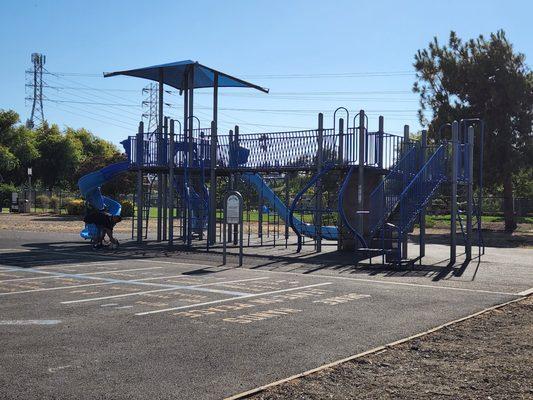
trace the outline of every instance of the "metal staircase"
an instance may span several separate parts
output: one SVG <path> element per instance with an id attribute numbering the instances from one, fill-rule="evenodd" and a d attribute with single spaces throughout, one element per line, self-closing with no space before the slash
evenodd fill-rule
<path id="1" fill-rule="evenodd" d="M 387 253 L 389 261 L 400 262 L 402 258 L 401 249 L 401 242 L 407 233 L 411 232 L 421 211 L 425 209 L 442 184 L 446 179 L 447 151 L 446 145 L 440 145 L 421 168 L 417 168 L 421 161 L 424 149 L 417 146 L 411 148 L 371 194 L 370 209 L 371 228 L 368 240 L 371 246 L 380 244 L 381 249 Z"/>

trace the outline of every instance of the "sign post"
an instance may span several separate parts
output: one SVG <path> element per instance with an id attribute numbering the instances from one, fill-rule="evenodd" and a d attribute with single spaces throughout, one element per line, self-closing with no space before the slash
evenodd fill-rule
<path id="1" fill-rule="evenodd" d="M 239 266 L 242 266 L 243 262 L 243 199 L 241 194 L 236 191 L 232 190 L 227 192 L 224 198 L 223 232 L 223 265 L 226 265 L 227 247 L 227 225 L 239 225 L 239 239 L 238 243 L 239 247 Z"/>

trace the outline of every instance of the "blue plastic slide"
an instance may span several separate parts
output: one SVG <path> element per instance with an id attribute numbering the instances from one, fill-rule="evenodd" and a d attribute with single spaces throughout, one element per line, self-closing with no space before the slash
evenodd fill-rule
<path id="1" fill-rule="evenodd" d="M 262 195 L 277 212 L 284 221 L 288 223 L 290 211 L 281 199 L 276 195 L 259 174 L 255 173 L 245 173 L 241 176 L 245 182 L 248 182 L 255 187 L 258 193 L 262 193 Z M 293 228 L 300 234 L 312 238 L 316 238 L 318 233 L 317 227 L 312 224 L 308 224 L 293 216 L 292 221 Z M 320 230 L 320 238 L 327 240 L 337 240 L 339 235 L 337 226 L 322 226 Z"/>
<path id="2" fill-rule="evenodd" d="M 127 171 L 130 165 L 129 161 L 125 161 L 118 163 L 112 164 L 97 171 L 85 175 L 79 179 L 78 184 L 81 194 L 90 205 L 96 209 L 100 210 L 104 210 L 115 216 L 120 216 L 121 212 L 121 207 L 120 203 L 112 199 L 101 194 L 101 186 L 107 182 L 113 179 L 118 175 Z M 86 224 L 85 228 L 81 231 L 80 236 L 85 239 L 91 239 L 96 238 L 99 234 L 99 229 L 93 224 Z"/>

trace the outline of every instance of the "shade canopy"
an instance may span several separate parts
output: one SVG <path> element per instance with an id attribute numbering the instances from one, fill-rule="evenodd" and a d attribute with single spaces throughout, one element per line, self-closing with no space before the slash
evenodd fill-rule
<path id="1" fill-rule="evenodd" d="M 119 71 L 108 73 L 104 73 L 104 77 L 108 77 L 120 75 L 124 75 L 142 78 L 164 83 L 177 89 L 182 90 L 187 89 L 187 82 L 190 82 L 188 78 L 192 74 L 194 83 L 193 88 L 207 88 L 215 86 L 215 74 L 218 74 L 218 87 L 240 87 L 253 88 L 268 93 L 268 89 L 253 84 L 205 66 L 196 62 L 189 60 L 176 62 L 129 70 Z"/>

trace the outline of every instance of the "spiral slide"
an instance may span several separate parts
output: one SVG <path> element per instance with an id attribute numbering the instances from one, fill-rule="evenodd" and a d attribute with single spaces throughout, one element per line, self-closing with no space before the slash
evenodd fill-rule
<path id="1" fill-rule="evenodd" d="M 79 179 L 78 184 L 81 194 L 90 205 L 96 209 L 100 210 L 104 210 L 115 216 L 120 216 L 121 212 L 121 207 L 120 203 L 112 199 L 101 194 L 101 186 L 107 182 L 113 179 L 118 175 L 127 171 L 130 165 L 129 161 L 125 161 L 118 163 L 112 164 L 97 171 L 85 175 Z M 98 236 L 99 231 L 95 224 L 86 224 L 85 228 L 80 232 L 80 236 L 85 239 L 92 239 Z"/>

